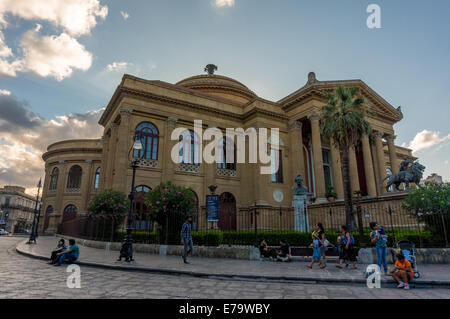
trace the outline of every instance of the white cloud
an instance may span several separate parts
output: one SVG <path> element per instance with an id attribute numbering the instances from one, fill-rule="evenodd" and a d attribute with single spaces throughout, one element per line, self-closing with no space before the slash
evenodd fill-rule
<path id="1" fill-rule="evenodd" d="M 126 20 L 129 18 L 129 14 L 127 13 L 128 12 L 120 11 L 120 13 L 125 21 Z"/>
<path id="2" fill-rule="evenodd" d="M 235 2 L 235 0 L 215 0 L 215 5 L 218 7 L 230 7 L 234 6 Z"/>
<path id="3" fill-rule="evenodd" d="M 448 140 L 450 140 L 450 132 L 448 135 L 444 136 L 441 137 L 439 132 L 426 130 L 424 130 L 418 133 L 417 133 L 415 137 L 410 142 L 408 146 L 408 148 L 412 149 L 414 153 L 417 152 L 421 151 L 442 143 Z"/>
<path id="4" fill-rule="evenodd" d="M 14 183 L 29 188 L 35 187 L 39 177 L 44 176 L 44 163 L 41 157 L 49 145 L 60 140 L 73 139 L 100 138 L 103 128 L 98 124 L 98 120 L 104 110 L 103 108 L 81 114 L 73 113 L 57 116 L 53 119 L 47 120 L 30 111 L 26 103 L 18 100 L 14 95 L 0 95 L 0 140 L 0 184 Z"/>
<path id="5" fill-rule="evenodd" d="M 7 96 L 11 95 L 11 91 L 2 89 L 0 89 L 0 95 L 9 95 Z"/>
<path id="6" fill-rule="evenodd" d="M 43 77 L 51 76 L 60 81 L 71 75 L 74 69 L 85 70 L 89 69 L 92 63 L 92 54 L 86 50 L 84 46 L 79 43 L 76 39 L 63 32 L 60 36 L 40 36 L 37 32 L 29 31 L 23 37 L 21 43 L 25 55 L 21 61 L 21 71 L 31 71 Z"/>
<path id="7" fill-rule="evenodd" d="M 43 77 L 51 76 L 61 80 L 71 75 L 74 69 L 88 70 L 92 63 L 92 55 L 75 39 L 79 36 L 89 34 L 96 25 L 98 20 L 105 19 L 108 13 L 108 7 L 100 4 L 100 0 L 0 0 L 0 75 L 15 76 L 17 72 L 33 72 Z M 60 35 L 47 36 L 43 37 L 38 36 L 38 32 L 44 27 L 38 22 L 33 31 L 26 32 L 18 46 L 18 52 L 23 52 L 24 56 L 14 56 L 12 49 L 6 45 L 3 30 L 9 26 L 6 17 L 15 16 L 25 20 L 49 22 L 62 31 Z"/>
<path id="8" fill-rule="evenodd" d="M 43 20 L 48 21 L 58 27 L 63 27 L 70 35 L 77 36 L 90 33 L 91 29 L 95 27 L 97 23 L 97 18 L 105 19 L 108 13 L 108 7 L 101 5 L 99 0 L 9 0 L 0 0 L 0 22 L 7 24 L 4 16 L 8 13 L 12 15 L 17 16 L 26 20 Z"/>
<path id="9" fill-rule="evenodd" d="M 114 71 L 123 71 L 127 69 L 127 68 L 133 64 L 126 62 L 114 62 L 106 66 L 105 70 L 110 72 Z"/>

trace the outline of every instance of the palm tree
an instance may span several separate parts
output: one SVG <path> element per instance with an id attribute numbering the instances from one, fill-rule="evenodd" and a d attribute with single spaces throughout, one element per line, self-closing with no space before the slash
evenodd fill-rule
<path id="1" fill-rule="evenodd" d="M 370 133 L 371 129 L 370 124 L 365 120 L 366 114 L 370 112 L 364 106 L 365 100 L 360 96 L 358 88 L 339 86 L 335 90 L 334 94 L 327 93 L 328 100 L 324 106 L 321 115 L 320 128 L 322 136 L 329 139 L 343 152 L 342 163 L 342 172 L 344 191 L 344 196 L 346 219 L 346 224 L 349 230 L 356 231 L 356 226 L 353 209 L 352 193 L 349 172 L 349 152 L 351 148 L 357 145 L 362 136 Z"/>

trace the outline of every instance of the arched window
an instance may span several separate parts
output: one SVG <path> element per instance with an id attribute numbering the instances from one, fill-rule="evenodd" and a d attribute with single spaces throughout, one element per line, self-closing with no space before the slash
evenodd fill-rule
<path id="1" fill-rule="evenodd" d="M 140 157 L 142 152 L 144 152 L 143 158 L 145 159 L 158 160 L 158 152 L 159 134 L 158 130 L 155 125 L 149 122 L 143 122 L 136 127 L 136 136 L 139 136 L 142 144 L 143 150 L 134 151 L 134 157 Z"/>
<path id="2" fill-rule="evenodd" d="M 73 205 L 71 204 L 66 206 L 63 213 L 63 217 L 62 222 L 66 222 L 72 220 L 76 218 L 76 215 L 78 211 L 76 207 L 76 206 Z"/>
<path id="3" fill-rule="evenodd" d="M 225 169 L 236 170 L 236 150 L 234 145 L 234 141 L 226 137 L 222 137 L 224 138 L 219 142 L 218 148 L 219 158 L 220 160 L 218 164 L 218 168 L 221 169 Z"/>
<path id="4" fill-rule="evenodd" d="M 179 159 L 179 163 L 192 164 L 199 165 L 200 161 L 200 140 L 198 136 L 194 131 L 190 130 L 186 130 L 180 135 L 179 140 L 180 141 L 179 148 L 179 153 L 180 157 Z"/>
<path id="5" fill-rule="evenodd" d="M 52 171 L 50 181 L 49 190 L 56 190 L 57 188 L 59 174 L 59 170 L 56 166 Z"/>
<path id="6" fill-rule="evenodd" d="M 151 188 L 145 185 L 140 185 L 136 187 L 135 186 L 135 191 L 138 192 L 142 192 L 146 193 L 150 192 Z"/>
<path id="7" fill-rule="evenodd" d="M 70 168 L 69 172 L 67 185 L 67 189 L 80 189 L 81 185 L 82 172 L 82 168 L 80 166 L 76 165 Z"/>
<path id="8" fill-rule="evenodd" d="M 94 190 L 98 190 L 100 177 L 100 167 L 96 169 L 94 180 Z"/>

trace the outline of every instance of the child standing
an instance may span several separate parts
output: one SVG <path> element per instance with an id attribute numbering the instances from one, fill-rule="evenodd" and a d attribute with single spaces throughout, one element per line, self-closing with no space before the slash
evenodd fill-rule
<path id="1" fill-rule="evenodd" d="M 322 265 L 322 254 L 320 250 L 320 242 L 318 234 L 315 230 L 312 234 L 312 239 L 313 241 L 311 246 L 313 249 L 312 261 L 310 265 L 307 265 L 308 268 L 312 269 L 312 267 L 316 261 L 319 261 L 319 264 Z"/>

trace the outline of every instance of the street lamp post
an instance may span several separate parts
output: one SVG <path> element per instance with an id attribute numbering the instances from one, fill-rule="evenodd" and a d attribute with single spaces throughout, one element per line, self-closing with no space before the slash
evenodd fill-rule
<path id="1" fill-rule="evenodd" d="M 39 237 L 38 236 L 38 230 L 40 219 L 41 212 L 42 206 L 42 200 L 39 205 L 39 207 L 37 217 L 37 221 L 35 227 L 35 238 Z"/>
<path id="2" fill-rule="evenodd" d="M 126 262 L 134 261 L 133 257 L 132 246 L 132 242 L 133 242 L 131 233 L 133 228 L 132 227 L 133 205 L 135 194 L 135 180 L 136 170 L 139 166 L 141 160 L 144 156 L 143 148 L 141 143 L 140 136 L 136 135 L 134 141 L 133 145 L 129 152 L 129 159 L 131 163 L 131 168 L 133 169 L 132 176 L 131 191 L 128 197 L 130 202 L 129 212 L 128 215 L 126 233 L 126 237 L 123 242 L 118 261 L 121 261 L 124 257 Z M 136 152 L 139 156 L 134 156 Z"/>
<path id="3" fill-rule="evenodd" d="M 35 233 L 36 227 L 36 221 L 38 213 L 38 206 L 39 202 L 40 188 L 42 187 L 41 180 L 40 178 L 38 185 L 37 184 L 38 190 L 36 198 L 34 213 L 32 227 L 31 226 L 31 231 L 29 239 L 28 244 L 35 243 L 36 243 L 36 231 Z"/>

